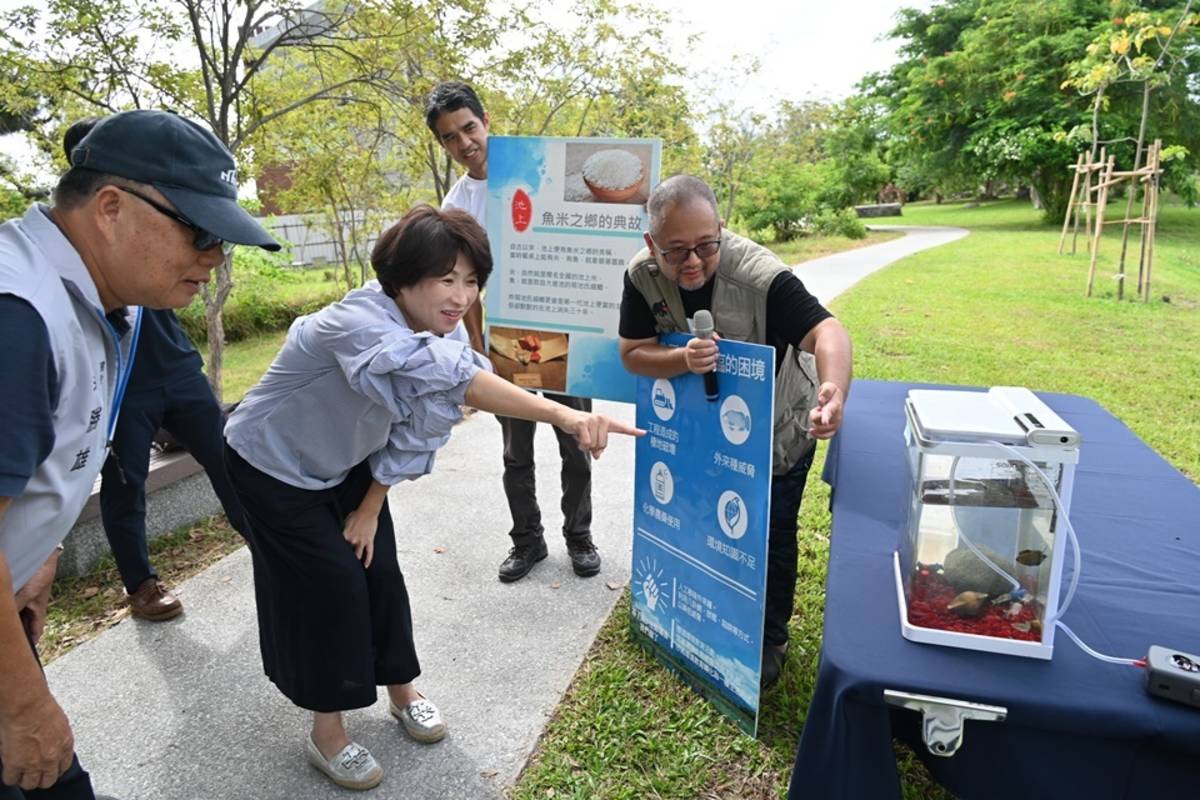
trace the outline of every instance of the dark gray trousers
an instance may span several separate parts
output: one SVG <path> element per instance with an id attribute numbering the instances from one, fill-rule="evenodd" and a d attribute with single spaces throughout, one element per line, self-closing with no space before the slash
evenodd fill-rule
<path id="1" fill-rule="evenodd" d="M 504 453 L 504 469 L 503 482 L 513 523 L 510 535 L 517 546 L 532 544 L 544 535 L 540 509 L 536 495 L 534 440 L 537 423 L 509 417 L 497 416 L 503 431 Z M 561 508 L 564 520 L 563 535 L 568 541 L 589 536 L 592 516 L 591 489 L 591 455 L 579 448 L 577 441 L 572 435 L 551 426 L 558 440 L 561 463 Z M 592 408 L 592 399 L 546 393 L 545 397 L 573 409 L 590 412 Z"/>

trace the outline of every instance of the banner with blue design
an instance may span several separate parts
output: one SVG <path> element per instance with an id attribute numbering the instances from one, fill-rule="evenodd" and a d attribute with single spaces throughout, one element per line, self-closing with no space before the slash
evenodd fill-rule
<path id="1" fill-rule="evenodd" d="M 756 734 L 764 618 L 773 434 L 774 348 L 722 339 L 717 372 L 719 398 L 707 401 L 701 376 L 690 373 L 671 379 L 637 378 L 637 425 L 648 432 L 636 443 L 635 502 L 632 566 L 632 625 L 634 638 L 680 675 L 752 736 Z M 684 346 L 690 337 L 675 333 L 659 338 L 667 346 Z"/>
<path id="2" fill-rule="evenodd" d="M 491 136 L 488 142 L 487 231 L 496 268 L 487 285 L 486 303 L 489 355 L 498 374 L 520 386 L 577 396 L 634 402 L 636 380 L 621 365 L 617 347 L 619 312 L 625 266 L 643 246 L 643 232 L 648 230 L 644 203 L 659 179 L 661 140 Z"/>

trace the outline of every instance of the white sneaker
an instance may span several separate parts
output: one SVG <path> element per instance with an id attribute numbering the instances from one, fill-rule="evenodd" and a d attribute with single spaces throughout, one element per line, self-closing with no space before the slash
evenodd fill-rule
<path id="1" fill-rule="evenodd" d="M 402 708 L 389 699 L 389 707 L 391 714 L 401 721 L 406 732 L 409 736 L 419 742 L 430 743 L 440 741 L 446 734 L 447 728 L 436 706 L 423 696 Z"/>
<path id="2" fill-rule="evenodd" d="M 306 753 L 311 764 L 329 777 L 334 783 L 345 788 L 360 790 L 372 789 L 383 780 L 383 769 L 365 747 L 352 742 L 331 759 L 326 760 L 310 736 L 306 737 Z"/>

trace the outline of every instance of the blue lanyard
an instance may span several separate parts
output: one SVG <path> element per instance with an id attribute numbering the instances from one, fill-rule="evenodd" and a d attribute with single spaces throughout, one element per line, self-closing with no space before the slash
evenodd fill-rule
<path id="1" fill-rule="evenodd" d="M 108 424 L 106 444 L 110 450 L 121 405 L 128 384 L 136 354 L 142 320 L 143 309 L 139 306 L 135 313 L 128 362 L 123 364 L 119 334 L 105 316 L 101 314 L 106 326 L 113 338 L 117 356 L 117 383 L 113 398 Z"/>

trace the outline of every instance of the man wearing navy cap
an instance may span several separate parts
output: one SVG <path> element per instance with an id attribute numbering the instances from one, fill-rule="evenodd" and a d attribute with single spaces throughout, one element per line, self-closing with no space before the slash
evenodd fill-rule
<path id="1" fill-rule="evenodd" d="M 102 119 L 71 152 L 71 167 L 55 187 L 53 207 L 33 206 L 23 217 L 0 224 L 0 342 L 0 379 L 5 387 L 5 401 L 0 408 L 0 556 L 0 800 L 14 800 L 37 788 L 43 798 L 94 798 L 89 779 L 74 757 L 73 735 L 40 670 L 34 646 L 42 632 L 60 544 L 86 502 L 106 454 L 129 371 L 139 311 L 127 307 L 179 308 L 188 304 L 235 243 L 276 249 L 280 246 L 237 204 L 236 168 L 231 154 L 209 130 L 172 113 L 138 110 Z"/>

